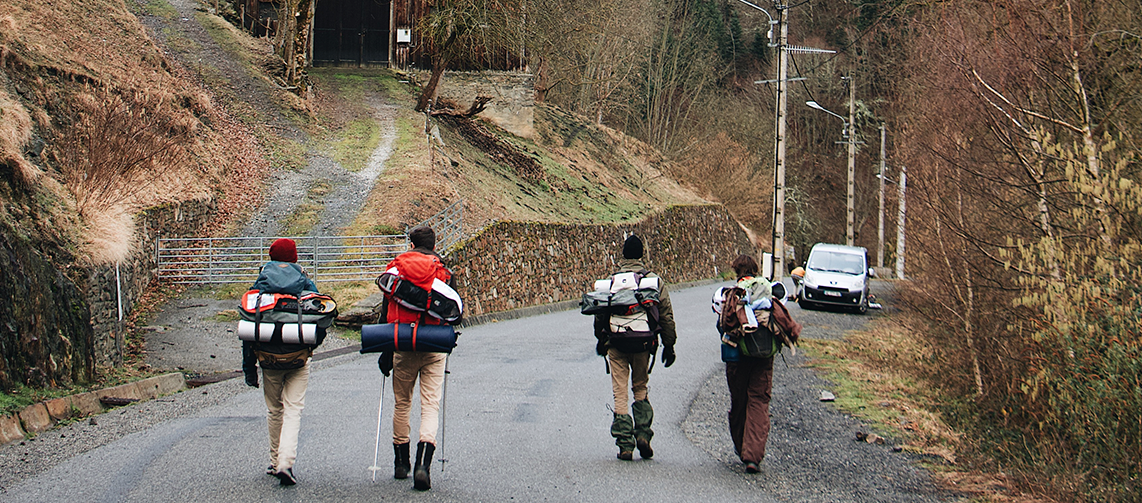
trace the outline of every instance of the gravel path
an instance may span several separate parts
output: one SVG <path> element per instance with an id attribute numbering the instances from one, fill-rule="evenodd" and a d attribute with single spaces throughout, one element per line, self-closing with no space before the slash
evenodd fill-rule
<path id="1" fill-rule="evenodd" d="M 192 47 L 194 51 L 166 49 L 167 54 L 185 66 L 206 74 L 219 76 L 224 83 L 221 92 L 231 94 L 254 109 L 257 119 L 284 138 L 306 146 L 308 163 L 302 170 L 276 169 L 266 182 L 261 207 L 256 210 L 242 230 L 242 236 L 280 236 L 285 230 L 284 219 L 295 211 L 316 183 L 328 184 L 324 197 L 310 202 L 324 207 L 309 235 L 336 235 L 357 216 L 376 180 L 389 160 L 397 134 L 395 124 L 396 106 L 377 93 L 367 94 L 364 103 L 372 112 L 381 129 L 381 139 L 362 170 L 352 173 L 318 148 L 308 134 L 282 114 L 274 94 L 280 92 L 268 81 L 252 74 L 214 41 L 196 17 L 197 2 L 193 0 L 167 0 L 179 15 L 173 20 L 145 15 L 140 17 L 161 47 Z M 156 369 L 201 374 L 231 371 L 240 368 L 240 343 L 233 332 L 236 323 L 214 321 L 218 313 L 235 308 L 235 300 L 216 300 L 203 289 L 190 289 L 153 316 L 146 328 L 146 363 Z M 333 331 L 322 348 L 326 350 L 353 344 Z M 168 43 L 175 37 L 190 39 L 193 43 Z"/>

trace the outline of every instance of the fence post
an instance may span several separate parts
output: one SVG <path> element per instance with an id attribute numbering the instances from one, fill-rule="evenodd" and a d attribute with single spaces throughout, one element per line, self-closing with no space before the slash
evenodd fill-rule
<path id="1" fill-rule="evenodd" d="M 321 238 L 315 236 L 311 239 L 313 239 L 313 280 L 315 284 L 317 283 L 318 271 L 318 267 L 319 239 Z"/>

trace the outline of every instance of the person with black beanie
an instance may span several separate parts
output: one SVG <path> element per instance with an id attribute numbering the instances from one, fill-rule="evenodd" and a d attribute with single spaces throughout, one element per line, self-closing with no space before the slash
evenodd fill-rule
<path id="1" fill-rule="evenodd" d="M 613 332 L 610 314 L 595 315 L 594 330 L 597 340 L 596 351 L 598 355 L 606 357 L 611 377 L 614 399 L 614 415 L 610 431 L 619 449 L 618 459 L 629 461 L 633 459 L 633 450 L 637 447 L 641 458 L 648 459 L 654 455 L 650 443 L 652 436 L 653 409 L 648 398 L 648 386 L 649 376 L 660 338 L 662 347 L 661 361 L 664 367 L 669 367 L 676 361 L 674 348 L 677 338 L 671 303 L 664 281 L 654 273 L 649 271 L 643 263 L 644 245 L 639 237 L 633 234 L 625 239 L 622 250 L 623 259 L 618 262 L 619 273 L 634 272 L 643 277 L 659 279 L 659 299 L 657 319 L 648 316 L 649 325 L 657 336 L 647 345 L 639 347 L 624 347 L 621 338 L 612 338 Z M 634 396 L 633 404 L 628 403 L 627 384 Z"/>

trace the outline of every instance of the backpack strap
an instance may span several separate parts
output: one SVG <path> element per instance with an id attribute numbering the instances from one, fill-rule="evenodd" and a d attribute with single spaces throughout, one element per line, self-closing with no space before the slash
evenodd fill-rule
<path id="1" fill-rule="evenodd" d="M 255 307 L 254 308 L 255 314 L 254 337 L 254 341 L 257 342 L 260 337 L 260 329 L 262 314 L 260 308 L 260 301 L 261 293 L 260 289 L 256 295 Z"/>
<path id="2" fill-rule="evenodd" d="M 298 341 L 301 342 L 305 340 L 303 327 L 302 308 L 301 296 L 300 293 L 296 296 L 297 302 L 297 311 L 298 319 L 297 323 L 298 329 Z"/>

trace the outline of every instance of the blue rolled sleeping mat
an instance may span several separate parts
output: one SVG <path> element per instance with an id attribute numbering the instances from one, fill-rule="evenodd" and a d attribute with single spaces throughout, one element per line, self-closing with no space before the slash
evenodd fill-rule
<path id="1" fill-rule="evenodd" d="M 379 324 L 363 325 L 361 331 L 361 348 L 360 353 L 376 353 L 388 351 L 406 351 L 451 353 L 456 344 L 457 334 L 451 325 L 408 324 L 404 323 L 387 323 Z"/>

